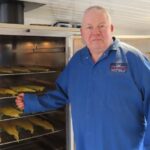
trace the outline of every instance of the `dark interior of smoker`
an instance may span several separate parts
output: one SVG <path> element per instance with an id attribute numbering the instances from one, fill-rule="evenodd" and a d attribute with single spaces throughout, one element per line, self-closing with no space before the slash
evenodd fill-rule
<path id="1" fill-rule="evenodd" d="M 21 73 L 16 72 L 14 73 L 0 73 L 0 88 L 8 88 L 12 86 L 25 86 L 29 84 L 44 86 L 46 90 L 35 94 L 41 95 L 49 90 L 55 90 L 55 81 L 64 67 L 65 65 L 65 38 L 51 37 L 28 36 L 24 36 L 0 35 L 0 67 L 10 69 L 14 67 L 45 67 L 50 70 L 46 72 L 35 72 L 25 73 L 27 72 Z M 21 150 L 19 149 L 26 150 L 32 149 L 43 150 L 66 150 L 66 116 L 65 107 L 57 110 L 50 110 L 46 112 L 41 112 L 34 114 L 22 114 L 19 118 L 15 118 L 7 116 L 0 114 L 0 122 L 6 122 L 12 120 L 26 118 L 30 116 L 36 116 L 44 119 L 51 122 L 54 126 L 55 130 L 54 132 L 46 130 L 37 126 L 34 127 L 34 135 L 25 130 L 20 128 L 17 128 L 19 132 L 19 141 L 17 141 L 10 135 L 1 129 L 0 130 L 0 138 L 1 136 L 0 149 L 3 150 Z M 16 107 L 15 102 L 15 96 L 5 95 L 0 95 L 0 108 L 7 106 L 11 106 Z"/>

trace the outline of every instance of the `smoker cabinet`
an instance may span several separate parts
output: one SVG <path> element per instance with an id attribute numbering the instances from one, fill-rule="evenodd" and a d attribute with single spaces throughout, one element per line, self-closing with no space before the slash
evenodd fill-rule
<path id="1" fill-rule="evenodd" d="M 66 110 L 66 107 L 55 110 L 50 110 L 46 112 L 42 112 L 29 114 L 24 114 L 16 107 L 15 102 L 15 98 L 17 94 L 21 92 L 34 93 L 40 95 L 49 90 L 55 89 L 55 81 L 58 76 L 64 67 L 66 63 L 70 57 L 72 52 L 70 51 L 68 39 L 74 34 L 78 34 L 78 30 L 58 28 L 54 27 L 46 27 L 30 26 L 10 24 L 0 24 L 0 149 L 2 150 L 7 149 L 11 150 L 15 149 L 22 149 L 24 150 L 36 148 L 38 150 L 43 150 L 47 149 L 52 150 L 63 150 L 70 149 L 68 145 L 69 145 L 67 138 L 70 131 L 67 131 L 69 126 L 67 122 L 70 120 L 68 113 Z"/>

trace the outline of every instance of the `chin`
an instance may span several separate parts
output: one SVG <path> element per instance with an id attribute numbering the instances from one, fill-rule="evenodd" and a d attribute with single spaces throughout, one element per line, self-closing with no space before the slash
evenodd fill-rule
<path id="1" fill-rule="evenodd" d="M 92 45 L 91 48 L 96 50 L 97 49 L 102 49 L 102 45 Z"/>
<path id="2" fill-rule="evenodd" d="M 94 52 L 101 51 L 102 51 L 102 48 L 100 47 L 89 47 L 89 49 L 92 53 L 93 50 L 93 52 L 96 51 Z"/>

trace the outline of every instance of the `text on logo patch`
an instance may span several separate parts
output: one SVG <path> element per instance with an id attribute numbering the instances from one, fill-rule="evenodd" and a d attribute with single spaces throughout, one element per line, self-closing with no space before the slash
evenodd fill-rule
<path id="1" fill-rule="evenodd" d="M 126 72 L 128 68 L 128 67 L 127 63 L 111 63 L 110 66 L 110 70 L 113 72 Z"/>

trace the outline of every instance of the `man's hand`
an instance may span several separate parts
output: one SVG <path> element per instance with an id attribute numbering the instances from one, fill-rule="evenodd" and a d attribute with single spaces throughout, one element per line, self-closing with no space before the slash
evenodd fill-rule
<path id="1" fill-rule="evenodd" d="M 25 109 L 24 108 L 24 93 L 20 93 L 16 98 L 15 102 L 16 102 L 17 107 L 21 110 Z"/>

